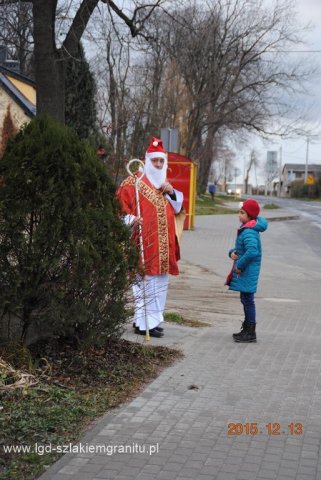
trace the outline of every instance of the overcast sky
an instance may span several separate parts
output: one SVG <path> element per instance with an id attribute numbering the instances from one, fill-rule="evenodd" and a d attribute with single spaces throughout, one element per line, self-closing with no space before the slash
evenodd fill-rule
<path id="1" fill-rule="evenodd" d="M 238 183 L 242 183 L 243 178 L 244 166 L 250 157 L 250 151 L 254 146 L 260 158 L 261 168 L 257 170 L 258 183 L 264 183 L 263 166 L 266 160 L 267 151 L 270 150 L 278 151 L 278 155 L 282 154 L 282 166 L 285 163 L 306 163 L 306 157 L 307 145 L 306 136 L 297 140 L 282 140 L 276 139 L 270 142 L 262 142 L 256 139 L 251 140 L 238 154 L 237 163 L 241 173 L 238 179 Z M 305 50 L 301 53 L 291 53 L 311 65 L 319 64 L 321 71 L 321 0 L 297 0 L 297 5 L 298 17 L 302 26 L 310 22 L 313 29 L 306 34 L 307 46 L 298 46 L 298 50 Z M 309 95 L 302 99 L 297 99 L 298 102 L 306 101 L 306 104 L 310 106 L 308 111 L 309 119 L 315 131 L 319 128 L 320 133 L 320 137 L 312 137 L 309 139 L 308 158 L 308 163 L 317 163 L 321 164 L 321 76 L 309 85 Z M 251 183 L 257 183 L 253 173 L 250 179 Z"/>

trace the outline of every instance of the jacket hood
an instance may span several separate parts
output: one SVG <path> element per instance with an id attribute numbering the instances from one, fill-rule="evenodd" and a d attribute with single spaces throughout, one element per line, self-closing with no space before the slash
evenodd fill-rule
<path id="1" fill-rule="evenodd" d="M 264 232 L 268 227 L 268 221 L 263 217 L 257 217 L 257 221 L 255 225 L 255 226 L 251 227 L 255 230 L 259 232 Z"/>
<path id="2" fill-rule="evenodd" d="M 244 224 L 241 225 L 238 231 L 240 232 L 241 231 L 244 229 L 252 229 L 259 232 L 263 232 L 267 229 L 268 225 L 268 221 L 263 217 L 257 217 L 257 219 L 253 219 Z"/>

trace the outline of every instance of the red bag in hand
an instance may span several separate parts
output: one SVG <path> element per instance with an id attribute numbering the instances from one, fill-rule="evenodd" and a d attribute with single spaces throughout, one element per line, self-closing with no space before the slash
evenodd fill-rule
<path id="1" fill-rule="evenodd" d="M 231 270 L 226 279 L 225 284 L 225 285 L 229 286 L 231 282 L 233 274 L 234 266 L 234 264 Z"/>

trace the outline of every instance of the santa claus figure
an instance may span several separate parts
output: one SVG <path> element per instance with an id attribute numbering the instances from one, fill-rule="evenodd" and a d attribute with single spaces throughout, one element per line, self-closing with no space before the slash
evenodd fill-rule
<path id="1" fill-rule="evenodd" d="M 142 178 L 138 185 L 140 208 L 140 218 L 138 218 L 135 194 L 135 179 L 131 176 L 124 180 L 118 190 L 117 195 L 121 203 L 125 222 L 132 230 L 134 238 L 139 246 L 138 231 L 139 227 L 142 238 L 144 261 L 141 274 L 133 286 L 135 309 L 134 325 L 136 333 L 144 335 L 148 327 L 150 336 L 162 337 L 164 333 L 162 323 L 168 287 L 169 275 L 179 275 L 177 262 L 180 257 L 179 245 L 175 228 L 175 215 L 181 211 L 183 203 L 183 194 L 175 189 L 167 180 L 167 157 L 161 140 L 153 137 L 145 155 L 145 170 Z"/>

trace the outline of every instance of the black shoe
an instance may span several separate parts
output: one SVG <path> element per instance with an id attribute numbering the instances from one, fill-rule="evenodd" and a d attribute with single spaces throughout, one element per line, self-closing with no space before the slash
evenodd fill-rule
<path id="1" fill-rule="evenodd" d="M 243 334 L 241 333 L 247 331 L 247 330 L 249 323 L 244 320 L 241 326 L 241 328 L 240 332 L 236 333 L 233 333 L 233 338 L 236 339 L 234 338 L 238 338 Z"/>
<path id="2" fill-rule="evenodd" d="M 161 332 L 162 332 L 165 330 L 161 327 L 157 326 L 156 328 L 155 326 L 155 329 Z M 134 321 L 133 324 L 134 325 L 132 325 L 134 329 L 136 329 L 136 325 Z"/>
<path id="3" fill-rule="evenodd" d="M 256 336 L 256 324 L 250 323 L 249 322 L 246 331 L 243 330 L 239 336 L 238 337 L 234 337 L 235 342 L 242 343 L 250 343 L 255 342 L 257 341 Z"/>
<path id="4" fill-rule="evenodd" d="M 164 333 L 159 331 L 155 328 L 150 330 L 149 329 L 149 334 L 152 338 L 153 337 L 159 338 L 164 336 Z M 135 333 L 138 334 L 142 335 L 146 335 L 146 330 L 140 330 L 137 326 L 135 329 Z"/>
<path id="5" fill-rule="evenodd" d="M 156 328 L 149 330 L 149 332 L 150 336 L 159 338 L 164 336 L 164 333 L 162 331 L 158 330 L 157 326 Z"/>

